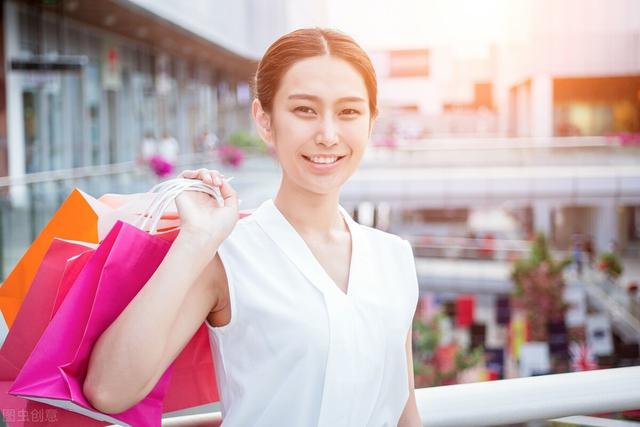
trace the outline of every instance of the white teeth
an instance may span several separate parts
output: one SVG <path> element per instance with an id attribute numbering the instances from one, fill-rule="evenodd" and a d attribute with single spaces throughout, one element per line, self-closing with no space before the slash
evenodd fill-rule
<path id="1" fill-rule="evenodd" d="M 308 158 L 314 163 L 327 164 L 335 162 L 338 158 L 339 157 L 312 157 Z"/>

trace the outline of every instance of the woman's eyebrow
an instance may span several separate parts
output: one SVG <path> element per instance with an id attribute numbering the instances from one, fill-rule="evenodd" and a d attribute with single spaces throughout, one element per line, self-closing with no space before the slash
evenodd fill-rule
<path id="1" fill-rule="evenodd" d="M 288 99 L 292 100 L 296 99 L 309 100 L 317 102 L 320 102 L 320 98 L 318 96 L 307 94 L 293 94 L 289 95 Z M 338 98 L 337 102 L 367 102 L 363 98 L 355 96 L 350 96 L 346 97 Z"/>

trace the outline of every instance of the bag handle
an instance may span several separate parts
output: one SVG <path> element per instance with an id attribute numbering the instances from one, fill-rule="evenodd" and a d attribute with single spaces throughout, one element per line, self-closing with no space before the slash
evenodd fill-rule
<path id="1" fill-rule="evenodd" d="M 165 181 L 154 186 L 148 193 L 158 193 L 148 208 L 138 220 L 137 223 L 138 228 L 144 229 L 150 221 L 149 233 L 153 234 L 157 233 L 157 229 L 162 215 L 173 202 L 178 195 L 184 191 L 198 191 L 206 193 L 215 198 L 220 207 L 225 204 L 220 192 L 219 188 L 213 187 L 199 180 L 183 178 L 176 178 Z M 226 182 L 230 181 L 233 177 L 225 178 Z"/>

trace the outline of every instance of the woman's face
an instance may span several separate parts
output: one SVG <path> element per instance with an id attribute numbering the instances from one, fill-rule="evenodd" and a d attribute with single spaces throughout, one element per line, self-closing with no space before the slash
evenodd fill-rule
<path id="1" fill-rule="evenodd" d="M 368 94 L 363 78 L 347 61 L 327 55 L 300 60 L 290 67 L 283 77 L 274 98 L 269 119 L 270 132 L 263 133 L 263 138 L 273 145 L 283 170 L 284 179 L 310 192 L 325 194 L 338 191 L 345 181 L 354 173 L 365 151 L 373 123 L 370 112 Z"/>

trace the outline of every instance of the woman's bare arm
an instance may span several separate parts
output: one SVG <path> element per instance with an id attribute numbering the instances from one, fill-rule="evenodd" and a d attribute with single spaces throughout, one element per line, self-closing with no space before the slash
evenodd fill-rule
<path id="1" fill-rule="evenodd" d="M 410 328 L 405 342 L 407 361 L 407 365 L 409 389 L 409 397 L 399 420 L 398 427 L 420 427 L 422 424 L 420 414 L 418 411 L 415 393 L 412 346 L 412 328 Z"/>
<path id="2" fill-rule="evenodd" d="M 208 314 L 216 305 L 221 286 L 227 287 L 226 277 L 216 252 L 221 242 L 194 231 L 182 229 L 158 268 L 141 290 L 121 314 L 99 339 L 93 349 L 83 390 L 85 396 L 94 407 L 104 413 L 116 413 L 126 410 L 144 398 L 152 389 L 168 366 L 184 347 L 206 318 Z"/>
<path id="3" fill-rule="evenodd" d="M 210 195 L 195 191 L 185 191 L 176 196 L 175 201 L 181 223 L 181 230 L 159 266 L 144 286 L 118 317 L 97 340 L 90 357 L 87 375 L 83 387 L 83 394 L 95 408 L 105 413 L 118 413 L 131 407 L 145 397 L 202 324 L 211 310 L 217 308 L 218 301 L 228 295 L 226 276 L 217 252 L 220 245 L 230 234 L 238 220 L 238 208 L 237 193 L 217 170 L 197 169 L 180 172 L 178 178 L 197 179 L 212 187 L 219 187 L 222 204 L 214 202 Z"/>

